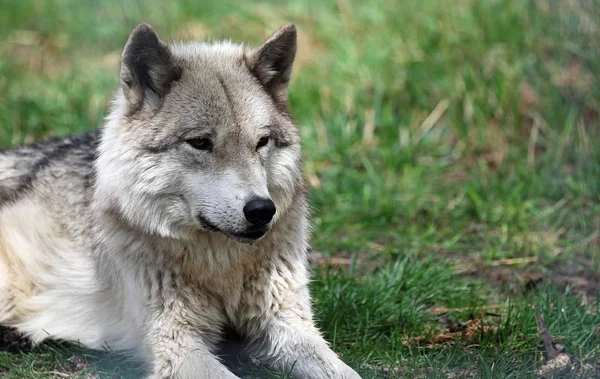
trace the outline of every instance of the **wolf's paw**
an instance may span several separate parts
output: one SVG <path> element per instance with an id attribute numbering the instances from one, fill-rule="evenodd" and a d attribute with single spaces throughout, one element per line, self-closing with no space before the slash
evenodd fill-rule
<path id="1" fill-rule="evenodd" d="M 340 368 L 333 377 L 332 379 L 362 379 L 360 375 L 354 370 L 350 367 L 346 365 L 343 366 L 345 367 Z"/>

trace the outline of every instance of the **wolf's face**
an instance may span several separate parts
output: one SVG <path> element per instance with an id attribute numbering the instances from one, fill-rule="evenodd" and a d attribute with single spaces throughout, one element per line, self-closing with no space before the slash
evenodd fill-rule
<path id="1" fill-rule="evenodd" d="M 123 53 L 121 73 L 121 90 L 104 131 L 97 166 L 98 181 L 95 198 L 122 214 L 126 220 L 148 232 L 168 236 L 179 236 L 195 229 L 223 233 L 241 242 L 251 242 L 263 236 L 280 215 L 286 212 L 297 192 L 302 189 L 299 140 L 296 129 L 287 111 L 287 89 L 296 48 L 296 29 L 291 25 L 280 29 L 255 51 L 228 43 L 208 45 L 194 43 L 166 46 L 149 26 L 141 25 L 132 34 Z"/>

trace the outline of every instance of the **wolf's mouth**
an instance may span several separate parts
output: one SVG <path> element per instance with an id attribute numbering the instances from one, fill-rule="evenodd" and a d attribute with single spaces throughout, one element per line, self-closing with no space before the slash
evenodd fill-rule
<path id="1" fill-rule="evenodd" d="M 257 240 L 266 234 L 269 230 L 269 228 L 264 226 L 251 228 L 244 232 L 240 233 L 233 233 L 224 231 L 199 214 L 197 217 L 198 221 L 203 228 L 209 231 L 214 232 L 220 232 L 241 242 L 251 243 Z"/>
<path id="2" fill-rule="evenodd" d="M 216 231 L 221 231 L 220 229 L 209 221 L 203 216 L 200 213 L 199 215 L 198 213 L 197 218 L 201 226 L 205 229 L 209 231 L 218 232 Z"/>
<path id="3" fill-rule="evenodd" d="M 248 231 L 243 233 L 232 233 L 231 235 L 235 237 L 240 238 L 252 240 L 256 240 L 265 235 L 268 230 L 265 228 L 260 228 L 262 229 Z"/>

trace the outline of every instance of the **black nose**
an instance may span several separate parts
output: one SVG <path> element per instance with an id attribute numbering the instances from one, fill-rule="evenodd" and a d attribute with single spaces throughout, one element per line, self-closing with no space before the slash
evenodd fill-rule
<path id="1" fill-rule="evenodd" d="M 254 225 L 264 225 L 271 221 L 273 217 L 276 212 L 276 207 L 272 200 L 268 199 L 259 198 L 255 198 L 246 203 L 243 209 L 245 216 L 248 221 Z"/>

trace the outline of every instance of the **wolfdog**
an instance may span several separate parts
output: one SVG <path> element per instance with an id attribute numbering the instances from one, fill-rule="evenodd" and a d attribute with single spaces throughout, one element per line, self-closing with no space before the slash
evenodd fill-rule
<path id="1" fill-rule="evenodd" d="M 89 348 L 125 351 L 147 363 L 149 378 L 235 378 L 215 353 L 218 344 L 224 337 L 224 330 L 232 330 L 244 340 L 246 350 L 267 366 L 300 378 L 361 378 L 335 355 L 314 324 L 308 285 L 307 251 L 309 231 L 306 190 L 302 177 L 300 140 L 288 108 L 287 91 L 296 52 L 296 28 L 292 24 L 280 28 L 257 49 L 228 42 L 205 43 L 191 42 L 165 44 L 151 27 L 142 23 L 131 33 L 121 57 L 120 86 L 101 132 L 53 140 L 0 151 L 0 323 L 18 329 L 36 344 L 47 338 L 76 341 Z"/>

